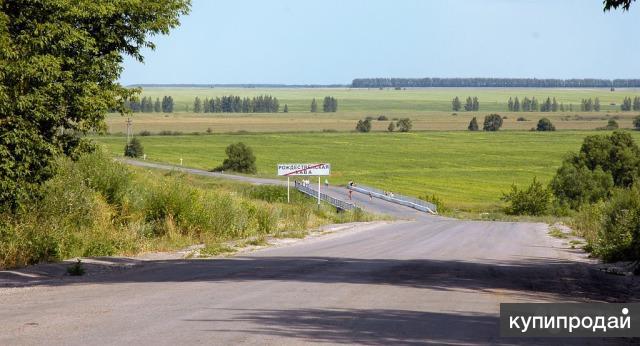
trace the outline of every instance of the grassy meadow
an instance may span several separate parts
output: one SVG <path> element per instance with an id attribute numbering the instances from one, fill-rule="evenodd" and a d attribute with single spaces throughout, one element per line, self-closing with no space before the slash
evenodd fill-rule
<path id="1" fill-rule="evenodd" d="M 509 130 L 528 130 L 535 126 L 538 118 L 549 117 L 560 130 L 590 130 L 605 126 L 609 118 L 617 119 L 622 128 L 631 128 L 633 118 L 639 112 L 621 112 L 619 105 L 625 97 L 640 96 L 640 89 L 617 89 L 614 93 L 607 89 L 475 88 L 439 88 L 396 90 L 390 89 L 309 88 L 301 89 L 277 88 L 270 89 L 250 88 L 165 88 L 155 87 L 143 89 L 142 96 L 162 99 L 165 95 L 174 97 L 175 109 L 172 114 L 150 113 L 137 113 L 133 115 L 134 132 L 146 131 L 157 132 L 165 130 L 188 132 L 205 132 L 209 127 L 215 134 L 241 131 L 256 132 L 292 132 L 353 131 L 356 120 L 369 116 L 386 115 L 389 119 L 408 117 L 413 120 L 414 130 L 441 130 L 446 131 L 465 130 L 471 118 L 475 116 L 481 118 L 494 111 L 506 117 L 503 128 Z M 287 103 L 290 113 L 263 114 L 207 113 L 193 113 L 193 100 L 197 95 L 200 99 L 230 95 L 251 97 L 268 93 L 278 98 L 282 109 Z M 521 101 L 525 97 L 536 97 L 541 103 L 548 97 L 555 98 L 566 106 L 572 105 L 573 111 L 548 113 L 532 112 L 507 112 L 507 99 L 518 96 Z M 320 102 L 326 95 L 338 98 L 339 106 L 337 113 L 309 113 L 310 102 L 314 97 Z M 480 103 L 480 112 L 451 112 L 451 100 L 457 96 L 463 101 L 469 96 L 478 96 Z M 125 132 L 125 118 L 112 113 L 107 120 L 108 129 L 112 133 Z M 581 98 L 600 98 L 602 110 L 598 112 L 580 112 Z M 385 131 L 389 122 L 374 122 L 373 131 Z M 517 117 L 524 117 L 527 121 L 517 121 Z"/>
<path id="2" fill-rule="evenodd" d="M 177 164 L 182 157 L 185 166 L 207 169 L 211 169 L 219 165 L 225 157 L 224 149 L 229 144 L 241 141 L 252 147 L 257 157 L 258 175 L 274 177 L 276 163 L 326 161 L 332 164 L 331 184 L 345 183 L 349 180 L 415 196 L 435 193 L 442 198 L 447 206 L 466 211 L 490 211 L 502 206 L 501 197 L 510 187 L 512 183 L 528 184 L 534 176 L 545 182 L 551 178 L 566 153 L 578 150 L 584 137 L 588 135 L 609 133 L 605 131 L 563 131 L 544 133 L 521 131 L 481 132 L 444 131 L 438 132 L 386 133 L 283 133 L 261 134 L 226 134 L 140 137 L 149 160 Z M 125 142 L 124 137 L 106 136 L 95 138 L 98 143 L 103 144 L 114 156 L 122 155 Z M 634 137 L 640 141 L 640 132 L 633 132 Z"/>

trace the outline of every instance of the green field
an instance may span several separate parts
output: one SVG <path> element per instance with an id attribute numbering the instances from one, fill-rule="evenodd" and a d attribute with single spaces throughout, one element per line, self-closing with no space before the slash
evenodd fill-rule
<path id="1" fill-rule="evenodd" d="M 293 133 L 229 135 L 221 134 L 194 136 L 158 136 L 140 137 L 149 160 L 174 164 L 179 164 L 181 157 L 185 166 L 207 169 L 212 169 L 221 163 L 225 156 L 224 149 L 228 144 L 241 141 L 252 147 L 257 157 L 259 175 L 273 177 L 276 163 L 326 161 L 332 164 L 331 184 L 344 183 L 350 180 L 384 189 L 416 196 L 434 193 L 440 196 L 448 206 L 468 211 L 493 210 L 502 205 L 499 198 L 513 183 L 526 184 L 535 176 L 544 181 L 549 181 L 567 152 L 578 150 L 584 137 L 591 134 L 603 134 L 607 132 L 564 131 L 551 133 L 519 132 L 513 131 L 492 133 L 453 132 L 385 133 L 353 134 L 347 133 Z M 122 155 L 125 139 L 121 137 L 97 137 L 95 141 L 105 145 L 113 155 Z M 634 137 L 640 141 L 640 132 L 633 132 Z"/>
<path id="2" fill-rule="evenodd" d="M 166 130 L 188 132 L 205 132 L 208 128 L 217 133 L 224 133 L 240 131 L 257 132 L 307 131 L 320 132 L 324 130 L 353 131 L 356 120 L 369 116 L 386 115 L 389 119 L 408 117 L 413 120 L 415 130 L 465 130 L 471 118 L 475 116 L 481 118 L 493 111 L 505 116 L 504 129 L 513 130 L 530 130 L 541 117 L 549 117 L 558 129 L 589 130 L 604 126 L 610 118 L 616 118 L 622 128 L 631 128 L 632 120 L 639 112 L 620 112 L 619 105 L 625 97 L 640 96 L 640 89 L 618 89 L 614 92 L 604 89 L 567 89 L 513 88 L 505 89 L 477 88 L 444 88 L 393 90 L 332 88 L 328 89 L 317 88 L 297 89 L 276 88 L 270 89 L 238 88 L 234 89 L 210 88 L 146 88 L 141 95 L 160 99 L 167 94 L 175 99 L 175 112 L 170 114 L 150 113 L 137 113 L 133 115 L 134 131 L 139 132 L 145 130 L 155 132 Z M 191 113 L 194 97 L 207 98 L 230 95 L 251 97 L 267 93 L 278 98 L 282 109 L 287 103 L 290 113 L 263 114 Z M 573 111 L 547 113 L 533 112 L 511 113 L 507 111 L 508 98 L 518 96 L 521 100 L 526 96 L 530 98 L 534 96 L 542 103 L 549 96 L 566 105 L 573 104 Z M 310 113 L 309 108 L 312 98 L 322 100 L 326 95 L 338 98 L 339 108 L 338 113 Z M 469 96 L 477 96 L 480 101 L 480 112 L 461 111 L 454 114 L 451 110 L 451 101 L 456 95 L 463 101 Z M 579 107 L 582 98 L 600 98 L 602 108 L 601 112 L 580 112 Z M 110 115 L 107 120 L 110 133 L 125 132 L 125 119 L 118 115 Z M 374 122 L 373 131 L 385 131 L 389 122 Z M 524 117 L 528 121 L 517 121 L 517 117 Z"/>

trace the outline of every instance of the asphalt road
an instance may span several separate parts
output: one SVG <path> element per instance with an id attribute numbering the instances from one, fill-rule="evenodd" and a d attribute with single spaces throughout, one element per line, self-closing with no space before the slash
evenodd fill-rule
<path id="1" fill-rule="evenodd" d="M 599 272 L 579 251 L 567 249 L 560 240 L 549 237 L 544 224 L 461 221 L 425 215 L 406 208 L 355 195 L 358 203 L 368 210 L 381 211 L 410 220 L 374 223 L 280 247 L 270 248 L 234 257 L 220 259 L 151 261 L 131 270 L 86 278 L 64 280 L 56 283 L 0 290 L 0 344 L 152 344 L 156 345 L 217 344 L 294 344 L 317 343 L 348 344 L 541 344 L 580 344 L 629 343 L 633 340 L 569 340 L 501 339 L 498 334 L 498 312 L 500 302 L 638 301 L 636 278 L 610 275 Z M 345 194 L 339 187 L 332 193 Z M 271 183 L 267 180 L 253 180 L 258 183 Z"/>

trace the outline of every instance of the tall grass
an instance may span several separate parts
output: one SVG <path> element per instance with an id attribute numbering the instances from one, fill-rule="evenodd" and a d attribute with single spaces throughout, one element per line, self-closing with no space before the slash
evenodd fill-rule
<path id="1" fill-rule="evenodd" d="M 41 198 L 30 201 L 29 206 L 13 214 L 0 214 L 0 268 L 18 267 L 43 261 L 53 261 L 82 256 L 130 255 L 145 251 L 170 250 L 197 243 L 204 243 L 211 247 L 228 240 L 258 236 L 277 235 L 283 232 L 302 231 L 322 224 L 363 220 L 368 217 L 359 213 L 339 214 L 325 206 L 319 209 L 312 201 L 294 193 L 294 203 L 286 205 L 286 190 L 280 187 L 254 187 L 247 185 L 218 183 L 211 185 L 181 174 L 156 172 L 139 169 L 132 169 L 114 161 L 101 152 L 86 155 L 75 161 L 60 159 L 56 176 L 42 186 Z"/>

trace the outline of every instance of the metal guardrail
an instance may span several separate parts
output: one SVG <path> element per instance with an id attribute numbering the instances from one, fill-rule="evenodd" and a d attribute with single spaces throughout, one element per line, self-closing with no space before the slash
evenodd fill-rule
<path id="1" fill-rule="evenodd" d="M 415 209 L 433 214 L 437 214 L 437 207 L 435 204 L 411 197 L 384 191 L 374 188 L 358 184 L 353 186 L 346 186 L 350 189 L 365 194 L 381 199 L 394 203 L 407 206 Z"/>
<path id="2" fill-rule="evenodd" d="M 345 211 L 359 209 L 356 205 L 335 198 L 320 192 L 320 199 L 328 203 L 341 210 Z M 318 198 L 318 192 L 315 190 L 296 181 L 294 183 L 294 187 L 301 192 L 313 198 Z"/>

